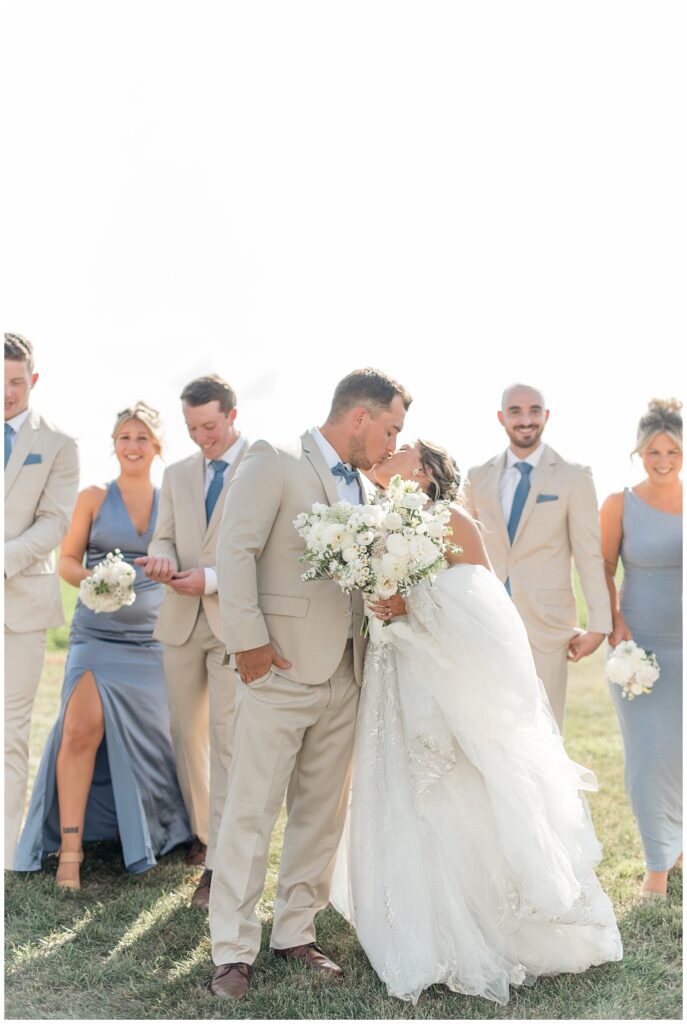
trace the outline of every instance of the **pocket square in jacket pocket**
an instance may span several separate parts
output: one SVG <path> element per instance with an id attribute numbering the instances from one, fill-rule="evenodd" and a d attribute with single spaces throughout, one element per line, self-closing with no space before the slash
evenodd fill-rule
<path id="1" fill-rule="evenodd" d="M 546 494 L 538 494 L 536 498 L 536 503 L 548 502 L 558 500 L 558 495 Z"/>
<path id="2" fill-rule="evenodd" d="M 26 457 L 24 461 L 24 465 L 38 464 L 42 463 L 42 458 L 41 454 L 37 453 L 29 453 Z"/>

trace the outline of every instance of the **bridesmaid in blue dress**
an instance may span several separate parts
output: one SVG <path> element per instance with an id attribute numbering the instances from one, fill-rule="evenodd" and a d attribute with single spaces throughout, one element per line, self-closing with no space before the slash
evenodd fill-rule
<path id="1" fill-rule="evenodd" d="M 26 823 L 18 845 L 14 866 L 17 871 L 40 870 L 43 853 L 60 850 L 56 883 L 63 888 L 78 888 L 83 841 L 120 839 L 126 870 L 138 873 L 155 866 L 157 857 L 193 838 L 175 773 L 161 645 L 152 636 L 163 594 L 162 588 L 136 568 L 135 603 L 111 613 L 95 613 L 78 601 L 72 623 L 60 712 L 45 749 L 35 783 Z M 141 401 L 119 414 L 112 435 L 121 475 L 105 487 L 91 486 L 79 494 L 70 529 L 61 546 L 59 574 L 75 588 L 108 553 L 119 547 L 128 563 L 147 552 L 156 522 L 158 494 L 150 479 L 150 465 L 161 450 L 159 414 Z"/>
<path id="2" fill-rule="evenodd" d="M 608 497 L 601 510 L 602 540 L 607 579 L 613 611 L 613 632 L 608 640 L 612 647 L 623 640 L 633 640 L 640 646 L 655 653 L 661 672 L 652 692 L 630 701 L 621 697 L 620 686 L 609 684 L 622 734 L 625 759 L 625 785 L 640 831 L 645 852 L 646 874 L 640 893 L 646 898 L 665 898 L 669 869 L 681 863 L 682 841 L 682 484 L 679 476 L 682 464 L 682 431 L 681 402 L 653 400 L 639 424 L 636 452 L 641 456 L 647 476 L 639 485 Z M 618 596 L 614 581 L 618 557 L 623 561 L 624 579 Z"/>

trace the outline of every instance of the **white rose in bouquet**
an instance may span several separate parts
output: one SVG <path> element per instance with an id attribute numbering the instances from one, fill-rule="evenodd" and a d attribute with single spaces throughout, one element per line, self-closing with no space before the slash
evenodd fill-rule
<path id="1" fill-rule="evenodd" d="M 401 502 L 404 507 L 410 510 L 416 510 L 422 507 L 427 501 L 427 496 L 422 493 L 406 493 L 403 497 Z"/>
<path id="2" fill-rule="evenodd" d="M 628 700 L 632 700 L 644 694 L 650 694 L 656 681 L 660 675 L 660 669 L 656 658 L 653 652 L 646 651 L 633 641 L 622 641 L 615 648 L 609 656 L 606 666 L 606 675 L 609 682 L 621 686 L 621 695 Z"/>
<path id="3" fill-rule="evenodd" d="M 387 551 L 392 554 L 399 557 L 407 557 L 411 541 L 401 534 L 392 533 L 388 537 L 386 543 Z"/>
<path id="4" fill-rule="evenodd" d="M 84 605 L 96 613 L 113 612 L 134 603 L 136 595 L 134 589 L 136 570 L 125 561 L 119 548 L 113 552 L 109 552 L 103 560 L 95 566 L 91 574 L 81 581 L 79 589 L 80 599 Z"/>
<path id="5" fill-rule="evenodd" d="M 342 501 L 330 506 L 315 502 L 310 513 L 301 512 L 294 521 L 294 527 L 306 544 L 300 560 L 311 567 L 302 575 L 304 580 L 328 579 L 335 582 L 346 592 L 359 587 L 371 603 L 404 592 L 424 578 L 431 578 L 445 564 L 444 555 L 450 545 L 450 509 L 445 502 L 437 502 L 425 510 L 428 498 L 416 483 L 396 476 L 390 481 L 386 494 L 374 505 L 354 506 Z M 366 618 L 362 633 L 367 633 L 370 624 Z M 453 547 L 457 554 L 461 549 Z"/>
<path id="6" fill-rule="evenodd" d="M 401 529 L 403 525 L 403 521 L 400 515 L 396 512 L 390 512 L 384 517 L 383 526 L 386 530 L 392 531 Z"/>
<path id="7" fill-rule="evenodd" d="M 606 669 L 607 673 L 607 677 L 610 682 L 620 685 L 625 685 L 633 676 L 635 672 L 635 667 L 631 658 L 624 658 L 620 656 L 612 657 L 608 660 Z"/>

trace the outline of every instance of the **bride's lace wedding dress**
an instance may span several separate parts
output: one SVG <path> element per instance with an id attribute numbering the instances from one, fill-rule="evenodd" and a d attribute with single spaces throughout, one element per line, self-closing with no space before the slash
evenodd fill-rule
<path id="1" fill-rule="evenodd" d="M 596 789 L 594 774 L 569 759 L 535 670 L 523 623 L 498 579 L 482 566 L 456 565 L 410 591 L 407 615 L 384 627 L 374 619 L 359 710 L 350 811 L 334 875 L 331 902 L 353 925 L 374 969 L 393 995 L 416 1002 L 424 987 L 441 982 L 454 991 L 507 1003 L 510 986 L 547 974 L 578 971 L 622 957 L 622 945 L 611 904 L 593 872 L 602 855 L 582 791 Z"/>

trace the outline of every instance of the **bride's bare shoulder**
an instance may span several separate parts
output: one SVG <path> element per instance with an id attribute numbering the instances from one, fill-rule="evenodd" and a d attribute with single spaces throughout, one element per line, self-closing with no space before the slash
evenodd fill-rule
<path id="1" fill-rule="evenodd" d="M 479 526 L 477 522 L 462 503 L 453 501 L 449 506 L 451 513 L 451 524 L 454 529 L 458 528 L 471 532 L 475 530 L 479 532 Z"/>
<path id="2" fill-rule="evenodd" d="M 447 556 L 450 563 L 455 562 L 477 564 L 492 568 L 484 545 L 480 526 L 463 505 L 459 503 L 453 502 L 450 504 L 451 516 L 450 524 L 452 531 L 451 543 L 462 549 L 461 554 L 453 557 Z"/>

